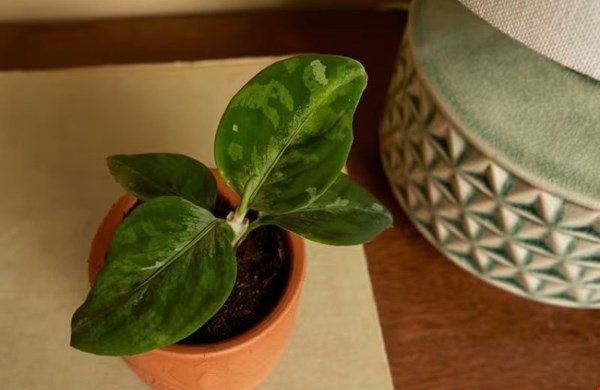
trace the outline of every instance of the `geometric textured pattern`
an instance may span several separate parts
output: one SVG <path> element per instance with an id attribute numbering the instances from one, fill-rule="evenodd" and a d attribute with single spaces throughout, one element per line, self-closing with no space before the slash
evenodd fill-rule
<path id="1" fill-rule="evenodd" d="M 398 59 L 389 94 L 388 103 L 381 127 L 380 141 L 383 165 L 396 198 L 422 234 L 449 258 L 460 266 L 494 285 L 525 297 L 547 303 L 573 307 L 600 308 L 600 211 L 583 207 L 534 186 L 499 165 L 476 148 L 464 137 L 462 132 L 440 108 L 435 98 L 420 78 L 406 40 Z"/>

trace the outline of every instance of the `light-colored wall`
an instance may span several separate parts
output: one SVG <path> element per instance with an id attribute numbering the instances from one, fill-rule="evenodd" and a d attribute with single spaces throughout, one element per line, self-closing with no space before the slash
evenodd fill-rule
<path id="1" fill-rule="evenodd" d="M 363 7 L 378 4 L 382 0 L 0 0 L 0 21 L 51 20 L 80 19 L 139 16 L 166 15 L 258 9 L 306 7 L 334 7 L 359 6 Z"/>

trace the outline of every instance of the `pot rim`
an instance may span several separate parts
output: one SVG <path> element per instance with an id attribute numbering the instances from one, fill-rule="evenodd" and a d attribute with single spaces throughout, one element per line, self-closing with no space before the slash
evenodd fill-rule
<path id="1" fill-rule="evenodd" d="M 207 357 L 230 353 L 256 341 L 276 327 L 293 307 L 293 303 L 299 298 L 303 281 L 306 273 L 306 252 L 304 238 L 283 229 L 290 252 L 290 270 L 287 283 L 283 293 L 274 308 L 258 323 L 249 329 L 231 338 L 218 342 L 202 345 L 195 345 L 173 344 L 145 352 L 142 354 L 175 355 L 182 357 L 196 357 L 200 355 Z M 91 248 L 89 262 L 89 273 L 90 285 L 93 281 L 98 270 L 92 264 L 104 264 L 113 235 L 128 213 L 137 204 L 138 199 L 130 194 L 125 194 L 113 206 L 103 220 L 94 237 Z M 234 204 L 239 203 L 239 196 L 225 184 L 217 170 L 213 168 L 211 171 L 217 180 L 218 192 Z"/>

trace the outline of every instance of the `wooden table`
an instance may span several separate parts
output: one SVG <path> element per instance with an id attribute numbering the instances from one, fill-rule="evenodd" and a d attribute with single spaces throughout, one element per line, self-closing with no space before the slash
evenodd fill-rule
<path id="1" fill-rule="evenodd" d="M 397 389 L 448 390 L 504 389 L 529 390 L 592 390 L 600 386 L 600 312 L 557 308 L 528 301 L 492 287 L 461 270 L 441 255 L 421 237 L 395 202 L 382 172 L 378 154 L 378 125 L 396 52 L 406 21 L 406 14 L 401 11 L 319 11 L 270 12 L 105 21 L 0 25 L 0 70 L 25 69 L 44 69 L 61 67 L 287 54 L 297 52 L 321 52 L 348 55 L 363 62 L 370 76 L 370 82 L 355 119 L 355 143 L 349 161 L 350 173 L 389 206 L 395 216 L 395 226 L 365 247 L 394 382 Z"/>

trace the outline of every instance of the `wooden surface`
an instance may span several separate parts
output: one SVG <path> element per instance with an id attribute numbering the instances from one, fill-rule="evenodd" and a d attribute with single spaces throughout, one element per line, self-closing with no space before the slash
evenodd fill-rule
<path id="1" fill-rule="evenodd" d="M 514 389 L 521 390 L 593 390 L 600 385 L 600 312 L 557 308 L 528 301 L 492 287 L 461 270 L 443 257 L 419 235 L 396 204 L 383 176 L 377 150 L 377 130 L 393 62 L 407 16 L 401 11 L 375 12 L 335 12 L 275 12 L 53 24 L 24 24 L 0 25 L 0 70 L 39 69 L 88 65 L 169 61 L 311 52 L 337 53 L 354 57 L 363 62 L 370 76 L 370 83 L 361 103 L 355 122 L 356 139 L 349 162 L 350 173 L 387 204 L 394 212 L 395 226 L 365 247 L 393 378 L 397 389 L 442 390 Z"/>

